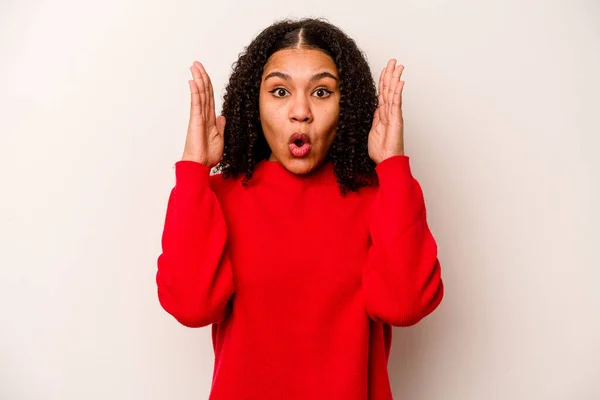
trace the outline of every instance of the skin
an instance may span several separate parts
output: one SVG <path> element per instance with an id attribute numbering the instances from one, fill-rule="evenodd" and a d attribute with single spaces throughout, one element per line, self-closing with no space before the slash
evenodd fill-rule
<path id="1" fill-rule="evenodd" d="M 301 175 L 309 173 L 322 164 L 335 138 L 340 109 L 339 74 L 333 60 L 322 51 L 311 49 L 295 48 L 278 51 L 271 56 L 264 67 L 260 89 L 259 106 L 261 124 L 267 142 L 271 150 L 270 161 L 280 162 L 290 172 Z M 306 157 L 294 157 L 289 150 L 290 137 L 296 132 L 306 133 L 310 138 L 312 149 Z"/>
<path id="2" fill-rule="evenodd" d="M 307 174 L 322 164 L 334 140 L 339 116 L 339 74 L 332 59 L 320 50 L 296 48 L 283 50 L 273 54 L 264 67 L 259 100 L 261 124 L 272 153 L 268 160 L 281 163 L 286 169 L 296 174 Z M 190 68 L 194 79 L 188 81 L 191 95 L 190 118 L 182 160 L 200 162 L 212 168 L 220 161 L 223 151 L 223 137 L 226 122 L 224 116 L 215 116 L 214 95 L 211 81 L 202 64 L 196 61 Z M 396 64 L 396 59 L 390 59 L 386 67 L 381 71 L 378 87 L 378 98 L 379 106 L 374 113 L 373 124 L 368 136 L 368 151 L 370 157 L 377 165 L 388 158 L 404 154 L 404 128 L 402 112 L 402 93 L 405 82 L 400 79 L 405 66 Z M 311 139 L 312 149 L 308 156 L 303 158 L 294 157 L 289 150 L 289 141 L 294 132 L 306 133 Z"/>
<path id="3" fill-rule="evenodd" d="M 400 155 L 404 155 L 404 129 L 402 109 L 402 95 L 404 83 L 401 79 L 402 73 L 404 69 L 404 65 L 396 65 L 396 59 L 390 59 L 387 65 L 381 72 L 378 87 L 378 103 L 379 105 L 374 114 L 373 123 L 368 138 L 368 150 L 370 158 L 377 164 L 388 158 Z"/>

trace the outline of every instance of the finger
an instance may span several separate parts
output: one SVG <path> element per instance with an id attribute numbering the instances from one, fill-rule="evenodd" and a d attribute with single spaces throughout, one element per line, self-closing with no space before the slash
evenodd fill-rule
<path id="1" fill-rule="evenodd" d="M 188 80 L 191 96 L 191 106 L 195 106 L 199 105 L 199 92 L 194 80 Z"/>
<path id="2" fill-rule="evenodd" d="M 404 86 L 404 81 L 400 81 L 398 85 L 396 85 L 396 86 L 393 97 L 392 103 L 391 112 L 394 117 L 403 115 L 402 114 L 402 109 L 401 111 L 402 101 L 402 90 Z"/>
<path id="3" fill-rule="evenodd" d="M 382 68 L 379 79 L 378 88 L 378 103 L 379 107 L 383 106 L 385 102 L 384 101 L 385 97 L 383 95 L 383 86 L 384 76 L 386 68 Z"/>
<path id="4" fill-rule="evenodd" d="M 216 122 L 215 104 L 214 93 L 212 82 L 209 75 L 207 73 L 208 84 L 209 106 L 209 120 L 213 122 Z"/>
<path id="5" fill-rule="evenodd" d="M 205 96 L 206 100 L 206 104 L 208 104 L 210 98 L 209 93 L 209 81 L 208 74 L 205 69 L 202 63 L 196 61 L 195 64 L 196 68 L 198 68 L 201 73 L 201 77 L 204 85 Z"/>
<path id="6" fill-rule="evenodd" d="M 384 124 L 387 124 L 387 116 L 386 111 L 387 109 L 385 91 L 384 87 L 385 79 L 385 75 L 387 70 L 387 66 L 382 69 L 380 77 L 380 82 L 379 86 L 380 88 L 378 98 L 379 102 L 379 106 L 378 121 Z"/>
<path id="7" fill-rule="evenodd" d="M 198 88 L 199 94 L 199 106 L 203 108 L 206 102 L 206 97 L 205 93 L 204 82 L 202 78 L 200 70 L 195 66 L 197 65 L 193 65 L 190 69 L 192 73 L 194 80 L 195 83 Z"/>
<path id="8" fill-rule="evenodd" d="M 394 60 L 390 59 L 384 68 L 382 72 L 382 81 L 380 94 L 381 100 L 381 108 L 379 116 L 380 120 L 383 124 L 387 124 L 388 120 L 388 113 L 389 105 L 387 100 L 388 96 L 387 96 L 389 81 L 390 72 L 390 68 Z"/>
<path id="9" fill-rule="evenodd" d="M 380 120 L 380 113 L 381 107 L 380 107 L 375 110 L 373 120 L 372 126 L 377 126 Z"/>
<path id="10" fill-rule="evenodd" d="M 396 60 L 394 59 L 390 59 L 387 64 L 384 78 L 383 95 L 385 99 L 385 103 L 387 108 L 389 108 L 391 99 L 389 95 L 390 86 L 391 80 L 396 62 Z"/>
<path id="11" fill-rule="evenodd" d="M 390 105 L 391 106 L 396 88 L 400 80 L 400 77 L 402 73 L 404 67 L 401 65 L 399 65 L 394 68 L 390 81 L 389 88 L 387 95 L 388 96 L 387 101 Z"/>
<path id="12" fill-rule="evenodd" d="M 198 115 L 200 111 L 200 104 L 199 91 L 197 86 L 194 80 L 188 80 L 188 82 L 190 89 L 191 97 L 190 114 L 191 116 L 195 115 Z"/>
<path id="13" fill-rule="evenodd" d="M 218 131 L 220 136 L 224 136 L 224 132 L 226 123 L 226 119 L 225 117 L 221 115 L 222 116 L 217 117 L 215 123 L 217 127 L 217 131 Z"/>
<path id="14" fill-rule="evenodd" d="M 383 97 L 383 103 L 385 104 L 387 99 L 387 95 L 386 94 L 388 90 L 389 78 L 388 80 L 390 65 L 392 62 L 392 60 L 389 60 L 385 68 L 384 69 L 383 77 L 382 88 L 381 92 Z"/>

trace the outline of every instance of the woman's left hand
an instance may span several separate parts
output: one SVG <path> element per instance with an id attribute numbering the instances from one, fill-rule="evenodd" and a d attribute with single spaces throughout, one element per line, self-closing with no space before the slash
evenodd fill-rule
<path id="1" fill-rule="evenodd" d="M 390 157 L 398 155 L 404 155 L 402 104 L 402 90 L 405 82 L 400 80 L 404 67 L 403 65 L 396 66 L 396 60 L 392 58 L 381 72 L 378 89 L 378 101 L 379 105 L 374 114 L 373 124 L 368 137 L 368 152 L 371 159 L 377 164 Z"/>

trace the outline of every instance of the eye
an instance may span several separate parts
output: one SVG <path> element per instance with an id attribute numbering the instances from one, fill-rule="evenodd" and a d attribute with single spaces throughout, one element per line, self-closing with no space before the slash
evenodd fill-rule
<path id="1" fill-rule="evenodd" d="M 316 92 L 313 93 L 317 94 L 317 97 L 320 98 L 326 98 L 330 96 L 333 92 L 325 88 L 320 88 L 314 91 Z"/>
<path id="2" fill-rule="evenodd" d="M 333 92 L 325 88 L 318 88 L 312 93 L 317 95 L 316 96 L 316 97 L 321 98 L 326 98 L 330 96 Z M 287 89 L 281 88 L 283 87 L 279 87 L 269 91 L 269 93 L 273 93 L 275 97 L 280 98 L 285 97 L 288 92 Z"/>
<path id="3" fill-rule="evenodd" d="M 270 93 L 272 93 L 277 97 L 279 98 L 284 97 L 287 92 L 287 90 L 283 88 L 279 87 L 270 91 Z"/>

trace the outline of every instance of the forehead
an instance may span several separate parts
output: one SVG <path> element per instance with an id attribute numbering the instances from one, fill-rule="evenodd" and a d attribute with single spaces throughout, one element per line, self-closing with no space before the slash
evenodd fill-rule
<path id="1" fill-rule="evenodd" d="M 300 76 L 305 75 L 310 75 L 318 71 L 326 70 L 337 73 L 337 69 L 331 57 L 322 51 L 313 49 L 285 49 L 276 52 L 268 59 L 263 71 L 263 75 L 270 71 L 279 70 L 285 71 L 292 76 L 296 75 Z"/>

